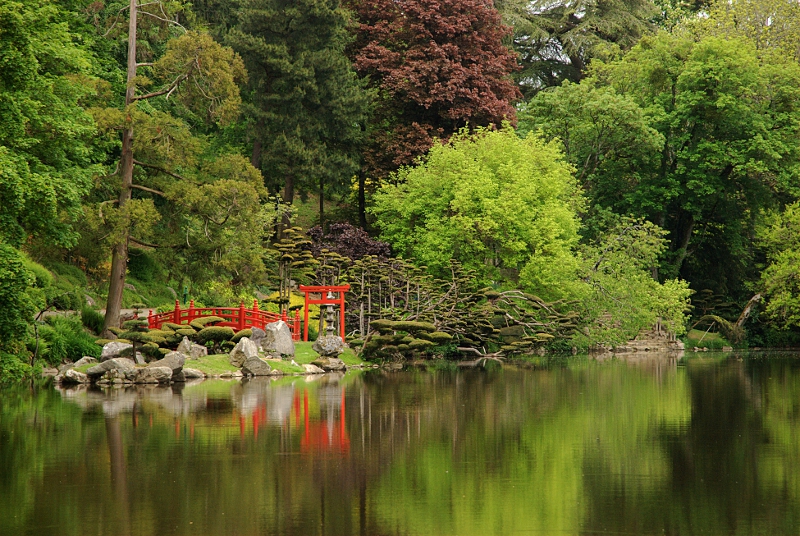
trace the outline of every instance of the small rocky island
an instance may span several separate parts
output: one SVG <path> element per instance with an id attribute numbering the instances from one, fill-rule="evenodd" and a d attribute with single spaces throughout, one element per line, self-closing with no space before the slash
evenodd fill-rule
<path id="1" fill-rule="evenodd" d="M 320 356 L 311 363 L 300 365 L 295 362 L 295 346 L 288 326 L 283 320 L 266 325 L 265 329 L 252 328 L 250 336 L 242 336 L 228 355 L 228 362 L 238 370 L 212 375 L 190 366 L 208 356 L 208 349 L 204 346 L 191 342 L 187 336 L 183 338 L 176 350 L 168 352 L 161 358 L 148 363 L 131 343 L 112 341 L 105 344 L 100 359 L 87 356 L 74 363 L 62 365 L 55 376 L 56 382 L 63 384 L 166 384 L 184 382 L 190 379 L 201 379 L 211 376 L 240 378 L 254 376 L 281 376 L 287 374 L 283 368 L 277 368 L 276 363 L 290 362 L 298 371 L 293 374 L 321 374 L 331 371 L 346 371 L 347 365 L 338 357 L 346 346 L 341 338 L 329 332 L 319 338 L 312 347 Z"/>

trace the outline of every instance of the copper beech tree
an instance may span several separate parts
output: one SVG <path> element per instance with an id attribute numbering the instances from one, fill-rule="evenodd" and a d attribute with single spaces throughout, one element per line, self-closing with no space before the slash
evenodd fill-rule
<path id="1" fill-rule="evenodd" d="M 500 16 L 489 0 L 349 0 L 345 3 L 355 12 L 358 22 L 355 41 L 351 48 L 354 65 L 359 75 L 368 77 L 370 84 L 378 90 L 379 96 L 369 133 L 369 142 L 364 154 L 365 165 L 359 181 L 362 213 L 365 177 L 381 180 L 400 167 L 411 163 L 430 148 L 435 138 L 446 138 L 464 127 L 499 125 L 505 120 L 514 121 L 515 114 L 512 102 L 521 96 L 510 75 L 517 67 L 517 56 L 502 43 L 511 30 L 501 23 Z"/>

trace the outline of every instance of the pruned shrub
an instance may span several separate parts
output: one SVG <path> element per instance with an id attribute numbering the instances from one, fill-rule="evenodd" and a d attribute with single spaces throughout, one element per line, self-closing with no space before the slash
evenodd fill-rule
<path id="1" fill-rule="evenodd" d="M 216 316 L 211 315 L 209 316 L 204 316 L 196 319 L 191 322 L 190 325 L 191 326 L 199 331 L 208 326 L 217 323 L 225 321 L 223 318 Z"/>
<path id="2" fill-rule="evenodd" d="M 232 328 L 228 327 L 210 326 L 203 329 L 197 333 L 197 339 L 200 344 L 211 345 L 212 350 L 216 353 L 219 349 L 221 343 L 232 339 L 235 334 Z"/>
<path id="3" fill-rule="evenodd" d="M 237 343 L 244 337 L 252 337 L 252 330 L 249 328 L 247 328 L 235 333 L 234 337 L 231 340 L 231 342 Z"/>

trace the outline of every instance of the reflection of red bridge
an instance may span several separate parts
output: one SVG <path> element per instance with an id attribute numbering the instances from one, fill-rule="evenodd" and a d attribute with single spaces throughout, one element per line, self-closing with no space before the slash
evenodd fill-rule
<path id="1" fill-rule="evenodd" d="M 159 329 L 164 323 L 169 322 L 177 324 L 190 323 L 194 320 L 206 316 L 215 316 L 223 318 L 222 322 L 215 323 L 214 326 L 227 326 L 239 330 L 254 327 L 263 328 L 268 324 L 282 320 L 288 324 L 294 340 L 300 340 L 301 321 L 297 310 L 293 319 L 288 318 L 285 312 L 281 314 L 259 310 L 258 301 L 253 300 L 253 308 L 245 308 L 243 301 L 238 307 L 219 307 L 195 308 L 193 299 L 187 309 L 182 309 L 178 300 L 175 301 L 175 310 L 156 314 L 151 311 L 147 318 L 150 329 Z"/>
<path id="2" fill-rule="evenodd" d="M 306 453 L 324 453 L 345 454 L 349 452 L 350 446 L 350 440 L 346 430 L 345 417 L 345 391 L 342 387 L 341 398 L 341 404 L 337 418 L 323 421 L 311 421 L 309 411 L 309 390 L 303 390 L 302 411 L 299 394 L 295 391 L 292 402 L 292 411 L 294 418 L 294 426 L 299 427 L 302 421 L 303 433 L 300 444 L 301 452 Z M 260 427 L 268 423 L 268 413 L 266 404 L 261 403 L 252 411 L 252 432 L 254 439 L 258 438 Z M 234 422 L 238 421 L 241 439 L 245 437 L 247 426 L 246 416 L 240 413 L 234 416 Z M 282 424 L 289 425 L 292 417 L 288 415 Z M 327 411 L 333 411 L 332 407 Z"/>

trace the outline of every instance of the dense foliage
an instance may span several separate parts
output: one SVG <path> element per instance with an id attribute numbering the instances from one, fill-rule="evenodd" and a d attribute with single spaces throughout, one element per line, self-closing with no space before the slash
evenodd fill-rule
<path id="1" fill-rule="evenodd" d="M 142 301 L 149 307 L 167 307 L 182 295 L 220 306 L 266 296 L 279 308 L 297 307 L 290 289 L 298 283 L 352 283 L 350 329 L 368 338 L 372 320 L 429 322 L 452 337 L 451 344 L 520 353 L 547 345 L 566 347 L 620 342 L 658 321 L 676 334 L 684 331 L 690 296 L 694 319 L 719 318 L 752 344 L 800 340 L 794 231 L 800 188 L 800 71 L 796 4 L 770 0 L 543 2 L 464 0 L 231 0 L 176 1 L 0 0 L 0 290 L 4 304 L 0 341 L 3 369 L 18 376 L 37 359 L 59 360 L 49 349 L 66 328 L 34 321 L 46 309 L 83 310 L 88 299 L 106 303 L 105 328 L 120 327 L 122 306 Z M 95 332 L 99 318 L 87 310 L 82 315 Z M 432 345 L 416 342 L 411 356 Z"/>

